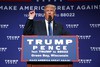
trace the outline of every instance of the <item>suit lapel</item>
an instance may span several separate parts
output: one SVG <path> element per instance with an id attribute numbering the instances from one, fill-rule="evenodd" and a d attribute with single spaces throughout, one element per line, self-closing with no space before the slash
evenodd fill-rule
<path id="1" fill-rule="evenodd" d="M 53 27 L 53 35 L 56 35 L 57 31 L 57 25 L 54 20 Z"/>
<path id="2" fill-rule="evenodd" d="M 46 26 L 45 21 L 42 21 L 41 28 L 41 32 L 42 30 L 43 35 L 47 35 Z M 53 25 L 53 35 L 56 35 L 57 33 L 57 25 L 54 20 Z"/>
<path id="3" fill-rule="evenodd" d="M 41 31 L 43 35 L 47 35 L 46 26 L 45 21 L 42 21 L 41 25 L 40 29 L 41 27 Z M 57 33 L 57 28 L 58 26 L 55 22 L 54 20 L 53 25 L 53 35 L 56 35 Z"/>
<path id="4" fill-rule="evenodd" d="M 41 26 L 41 30 L 43 34 L 43 35 L 47 35 L 46 28 L 45 20 L 44 22 L 43 20 Z"/>

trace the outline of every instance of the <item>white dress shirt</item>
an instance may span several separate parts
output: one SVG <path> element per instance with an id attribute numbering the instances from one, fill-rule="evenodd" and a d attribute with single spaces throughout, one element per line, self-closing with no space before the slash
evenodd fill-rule
<path id="1" fill-rule="evenodd" d="M 48 26 L 48 22 L 45 18 L 46 29 L 48 37 L 49 35 L 49 31 Z M 53 21 L 51 21 L 50 25 L 53 32 Z"/>

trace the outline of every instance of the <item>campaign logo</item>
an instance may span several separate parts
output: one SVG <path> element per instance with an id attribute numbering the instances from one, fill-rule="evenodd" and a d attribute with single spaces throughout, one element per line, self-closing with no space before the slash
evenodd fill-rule
<path id="1" fill-rule="evenodd" d="M 90 50 L 93 51 L 100 51 L 100 47 L 90 47 Z"/>
<path id="2" fill-rule="evenodd" d="M 18 60 L 17 60 L 5 59 L 5 64 L 18 64 Z"/>
<path id="3" fill-rule="evenodd" d="M 90 39 L 91 37 L 91 35 L 78 35 L 78 38 L 81 39 Z"/>
<path id="4" fill-rule="evenodd" d="M 18 51 L 21 51 L 23 49 L 20 47 L 18 47 Z"/>
<path id="5" fill-rule="evenodd" d="M 100 24 L 90 24 L 90 28 L 100 28 Z"/>
<path id="6" fill-rule="evenodd" d="M 78 48 L 79 50 L 78 43 L 78 36 L 29 36 L 25 35 L 27 36 L 22 35 L 22 42 L 21 49 L 22 47 L 21 54 L 21 60 L 22 62 L 31 61 L 37 61 L 35 62 L 41 61 L 39 62 L 43 61 L 47 61 L 50 62 L 48 61 L 52 62 L 53 61 L 64 62 L 68 61 L 66 62 L 72 62 L 70 61 L 74 62 L 78 62 L 79 56 Z"/>
<path id="7" fill-rule="evenodd" d="M 0 52 L 6 52 L 7 51 L 7 47 L 1 47 L 0 50 Z"/>
<path id="8" fill-rule="evenodd" d="M 8 28 L 9 26 L 9 24 L 0 24 L 0 28 Z"/>
<path id="9" fill-rule="evenodd" d="M 20 36 L 6 36 L 7 38 L 7 40 L 19 40 Z"/>
<path id="10" fill-rule="evenodd" d="M 25 24 L 19 24 L 19 28 L 22 29 L 25 27 Z"/>
<path id="11" fill-rule="evenodd" d="M 81 59 L 80 58 L 79 63 L 85 63 L 83 64 L 90 63 L 92 62 L 92 59 Z"/>
<path id="12" fill-rule="evenodd" d="M 79 26 L 79 24 L 66 24 L 66 27 L 69 28 L 78 28 Z"/>

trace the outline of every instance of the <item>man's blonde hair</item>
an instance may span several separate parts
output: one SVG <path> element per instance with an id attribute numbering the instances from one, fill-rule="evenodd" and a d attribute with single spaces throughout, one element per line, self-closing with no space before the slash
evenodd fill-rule
<path id="1" fill-rule="evenodd" d="M 56 6 L 51 4 L 49 4 L 44 7 L 44 11 L 45 13 L 45 9 L 49 7 L 53 8 L 55 12 L 56 10 Z"/>

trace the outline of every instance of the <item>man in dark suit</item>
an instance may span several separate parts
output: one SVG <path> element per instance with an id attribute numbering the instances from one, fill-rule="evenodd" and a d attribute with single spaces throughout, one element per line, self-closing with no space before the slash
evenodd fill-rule
<path id="1" fill-rule="evenodd" d="M 44 12 L 45 20 L 41 21 L 35 21 L 34 19 L 35 15 L 35 11 L 34 10 L 29 12 L 29 17 L 26 23 L 24 28 L 23 35 L 46 35 L 48 36 L 51 35 L 49 36 L 53 35 L 51 36 L 56 35 L 68 35 L 69 33 L 65 31 L 62 25 L 55 22 L 54 19 L 55 14 L 56 16 L 56 10 L 55 12 L 56 8 L 54 5 L 50 4 L 46 5 L 44 8 Z M 39 66 L 39 63 L 34 63 L 36 62 L 30 63 L 32 62 L 27 62 L 27 67 L 35 67 L 35 64 L 37 64 L 36 67 L 42 67 L 40 66 L 42 65 Z M 66 66 L 67 67 L 72 67 L 73 65 L 73 63 L 71 62 L 67 63 L 64 63 L 66 64 L 61 66 L 64 67 Z M 49 65 L 45 65 L 45 67 L 51 67 L 52 66 Z M 50 31 L 49 28 L 49 24 L 51 26 L 51 30 Z M 55 65 L 57 66 L 59 63 L 56 64 L 53 66 L 52 67 L 55 67 Z M 42 64 L 46 64 L 48 63 L 44 63 Z M 52 33 L 49 32 L 51 31 Z"/>
<path id="2" fill-rule="evenodd" d="M 69 33 L 65 31 L 62 25 L 55 22 L 54 19 L 55 14 L 56 16 L 56 10 L 55 12 L 56 8 L 54 5 L 48 4 L 50 5 L 46 5 L 44 8 L 44 12 L 45 20 L 41 21 L 34 21 L 35 13 L 35 11 L 30 11 L 29 13 L 29 17 L 25 25 L 23 33 L 25 35 L 49 35 L 49 34 L 48 24 L 49 22 L 52 30 L 52 35 L 66 35 Z M 50 18 L 51 16 L 51 20 Z"/>

